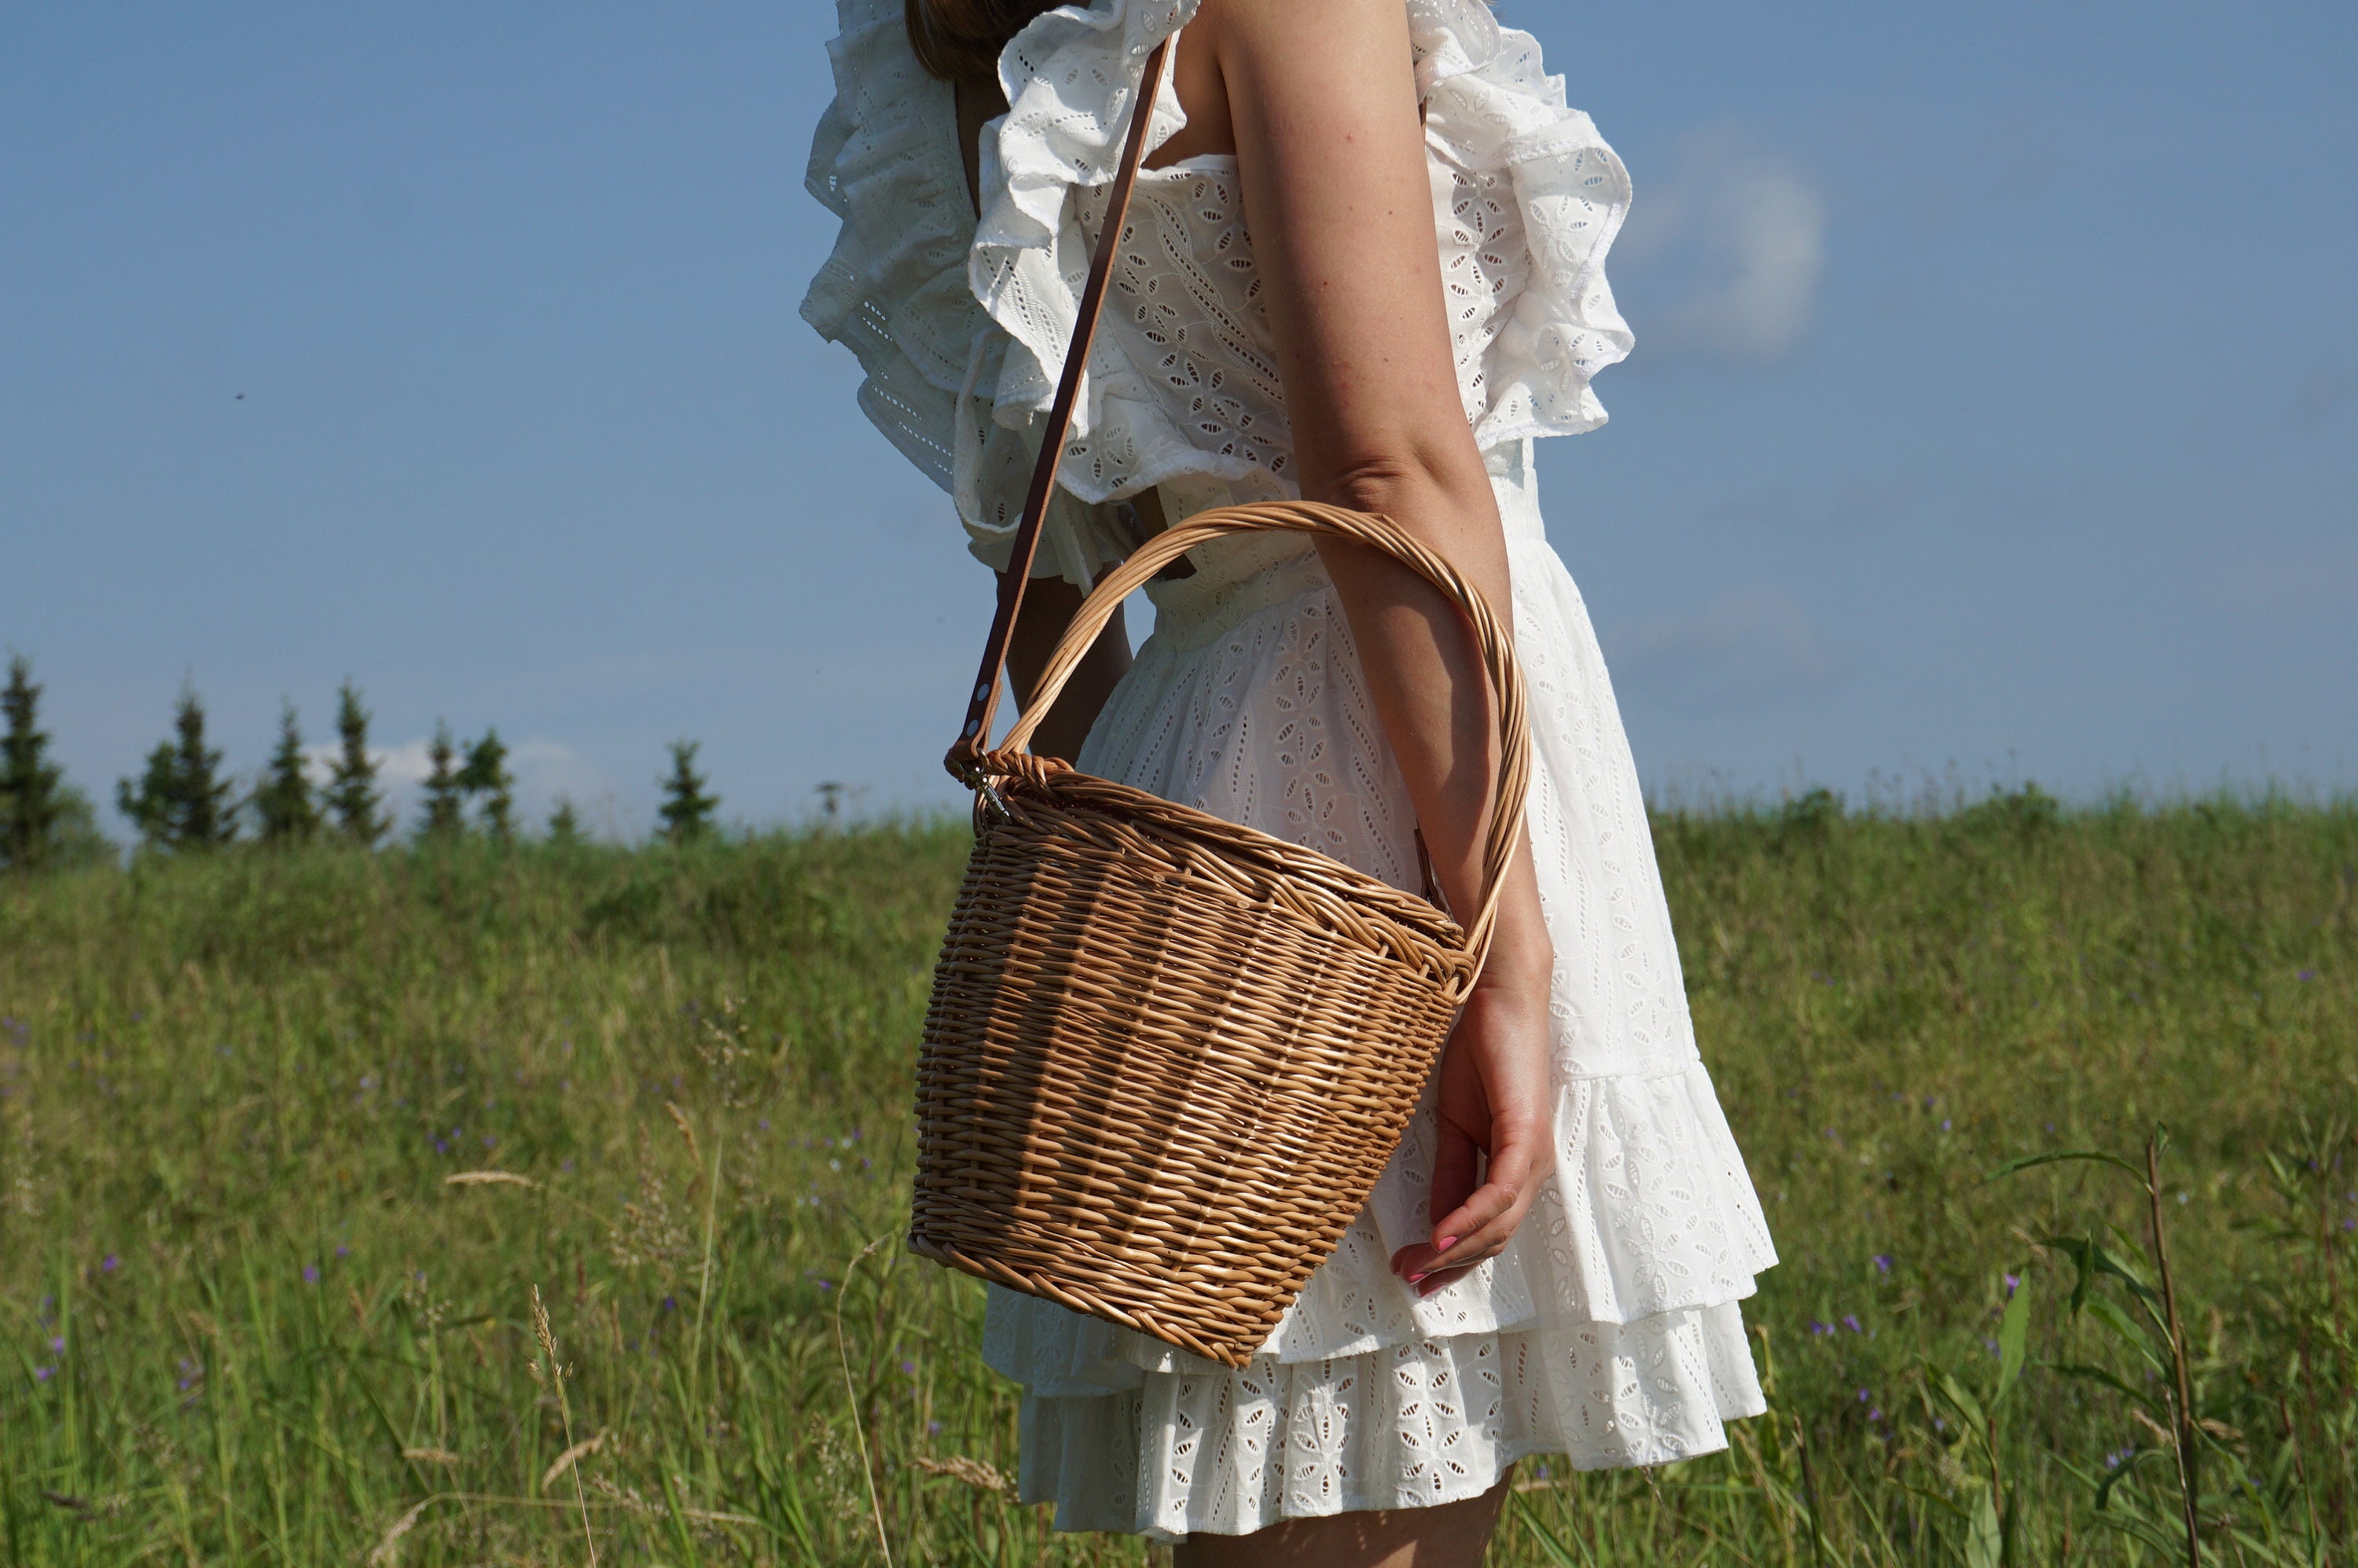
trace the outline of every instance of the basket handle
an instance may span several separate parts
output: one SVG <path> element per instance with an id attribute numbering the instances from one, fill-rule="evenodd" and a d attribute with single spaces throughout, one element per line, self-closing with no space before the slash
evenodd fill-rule
<path id="1" fill-rule="evenodd" d="M 1020 753 L 1118 606 L 1171 560 L 1195 546 L 1227 535 L 1260 531 L 1292 531 L 1371 546 L 1407 566 L 1438 588 L 1466 617 L 1475 633 L 1493 702 L 1502 758 L 1483 857 L 1484 892 L 1480 912 L 1466 934 L 1477 971 L 1487 953 L 1506 872 L 1520 841 L 1529 775 L 1529 730 L 1524 687 L 1512 641 L 1486 600 L 1445 558 L 1383 516 L 1305 501 L 1219 507 L 1200 513 L 1142 543 L 1119 568 L 1100 581 L 1070 622 L 1021 717 L 1000 747 L 975 758 L 983 773 L 1006 772 L 1012 753 Z"/>

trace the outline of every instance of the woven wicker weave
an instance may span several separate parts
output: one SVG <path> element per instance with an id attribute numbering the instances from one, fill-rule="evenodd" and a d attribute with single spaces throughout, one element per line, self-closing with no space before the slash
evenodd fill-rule
<path id="1" fill-rule="evenodd" d="M 935 979 L 918 1077 L 919 1156 L 910 1245 L 920 1253 L 1232 1366 L 1247 1361 L 1365 1203 L 1404 1127 L 1487 945 L 1499 879 L 1517 841 L 1528 758 L 1521 689 L 1509 641 L 1478 595 L 1452 568 L 1386 520 L 1304 503 L 1207 511 L 1152 541 L 1097 589 L 1071 627 L 1033 703 L 1002 748 L 981 754 L 977 842 Z M 1072 668 L 1121 599 L 1182 551 L 1230 533 L 1271 527 L 1351 538 L 1388 551 L 1432 579 L 1469 614 L 1498 701 L 1503 762 L 1484 864 L 1488 893 L 1470 933 L 1431 905 L 1327 857 L 1020 750 Z"/>
<path id="2" fill-rule="evenodd" d="M 1001 678 L 1147 135 L 1146 116 L 1133 116 L 962 735 L 946 762 L 977 790 L 977 841 L 934 981 L 918 1076 L 919 1152 L 909 1244 L 919 1253 L 1234 1367 L 1248 1361 L 1364 1205 L 1405 1125 L 1487 948 L 1501 879 L 1520 837 L 1529 755 L 1522 688 L 1509 640 L 1483 600 L 1447 563 L 1384 518 L 1310 503 L 1271 503 L 1205 512 L 1152 539 L 1095 589 L 1066 632 L 1023 716 L 998 750 L 986 750 Z M 1023 751 L 1034 727 L 1121 600 L 1188 549 L 1236 533 L 1273 528 L 1347 540 L 1390 554 L 1433 582 L 1466 612 L 1480 645 L 1501 744 L 1497 795 L 1485 841 L 1483 904 L 1472 926 L 1333 859 Z M 1135 102 L 1153 103 L 1168 59 L 1167 42 L 1150 56 Z"/>

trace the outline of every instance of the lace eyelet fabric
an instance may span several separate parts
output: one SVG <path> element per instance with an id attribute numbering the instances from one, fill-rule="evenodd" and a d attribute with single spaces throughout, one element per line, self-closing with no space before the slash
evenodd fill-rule
<path id="1" fill-rule="evenodd" d="M 1725 1447 L 1725 1422 L 1763 1410 L 1738 1305 L 1776 1257 L 1758 1201 L 1696 1045 L 1634 764 L 1585 603 L 1545 537 L 1531 472 L 1532 440 L 1603 423 L 1589 381 L 1630 348 L 1602 268 L 1629 198 L 1627 173 L 1523 34 L 1500 27 L 1478 0 L 1405 0 L 1427 114 L 1428 166 L 1460 391 L 1506 525 L 1534 752 L 1527 823 L 1555 959 L 1551 1006 L 1556 1168 L 1505 1253 L 1427 1299 L 1390 1273 L 1392 1252 L 1428 1235 L 1435 1119 L 1422 1108 L 1362 1213 L 1247 1368 L 1227 1369 L 1029 1296 L 992 1291 L 982 1348 L 989 1365 L 1022 1385 L 1022 1495 L 1056 1505 L 1059 1527 L 1183 1537 L 1253 1531 L 1282 1519 L 1444 1502 L 1479 1494 L 1524 1454 L 1562 1453 L 1582 1468 L 1660 1464 Z M 840 0 L 836 97 L 815 142 L 810 186 L 844 224 L 804 314 L 860 359 L 863 409 L 953 497 L 974 554 L 1003 567 L 1146 54 L 1192 16 L 1195 0 L 1092 0 L 1039 16 L 1001 57 L 1010 111 L 984 132 L 979 221 L 967 200 L 949 92 L 914 70 L 896 0 Z M 1076 758 L 1078 765 L 1333 856 L 1407 889 L 1418 885 L 1412 806 L 1370 701 L 1351 631 L 1313 547 L 1296 536 L 1245 536 L 1198 548 L 1194 576 L 1152 584 L 1157 624 Z M 1290 432 L 1232 158 L 1201 157 L 1143 174 L 1134 196 L 1037 570 L 1083 583 L 1131 547 L 1119 503 L 1155 486 L 1169 514 L 1294 494 Z M 1169 92 L 1152 108 L 1152 146 L 1184 124 Z"/>

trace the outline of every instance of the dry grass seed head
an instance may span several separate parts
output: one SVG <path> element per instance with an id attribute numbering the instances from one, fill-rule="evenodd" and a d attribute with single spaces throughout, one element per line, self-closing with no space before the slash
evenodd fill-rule
<path id="1" fill-rule="evenodd" d="M 605 1433 L 600 1433 L 570 1445 L 548 1468 L 540 1481 L 544 1492 L 582 1459 L 597 1452 L 605 1444 Z"/>
<path id="2" fill-rule="evenodd" d="M 416 1504 L 393 1523 L 366 1559 L 369 1568 L 381 1568 L 395 1560 L 397 1542 L 412 1530 L 436 1499 L 429 1498 Z"/>
<path id="3" fill-rule="evenodd" d="M 944 1459 L 915 1455 L 911 1461 L 914 1466 L 925 1473 L 953 1478 L 982 1491 L 1002 1495 L 1012 1494 L 1012 1483 L 987 1462 L 961 1454 Z"/>

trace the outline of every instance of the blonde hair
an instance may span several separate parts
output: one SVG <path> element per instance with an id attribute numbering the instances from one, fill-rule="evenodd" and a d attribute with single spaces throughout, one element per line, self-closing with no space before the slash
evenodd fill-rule
<path id="1" fill-rule="evenodd" d="M 904 0 L 905 24 L 912 47 L 922 67 L 932 76 L 948 81 L 996 81 L 999 57 L 1013 36 L 1036 16 L 1054 7 L 1060 0 Z"/>

